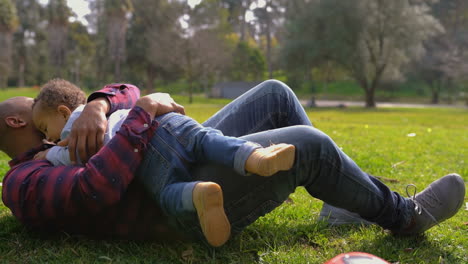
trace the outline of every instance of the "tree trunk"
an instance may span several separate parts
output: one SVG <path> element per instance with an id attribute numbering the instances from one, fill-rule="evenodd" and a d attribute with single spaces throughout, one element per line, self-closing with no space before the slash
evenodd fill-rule
<path id="1" fill-rule="evenodd" d="M 145 91 L 146 89 L 147 93 L 155 92 L 154 86 L 154 82 L 156 77 L 156 74 L 154 69 L 152 66 L 148 66 L 147 69 L 147 81 Z"/>
<path id="2" fill-rule="evenodd" d="M 366 108 L 374 108 L 376 107 L 375 96 L 375 87 L 370 87 L 369 89 L 365 89 L 365 94 L 366 98 L 365 105 Z"/>
<path id="3" fill-rule="evenodd" d="M 124 61 L 126 45 L 125 41 L 127 29 L 127 19 L 124 14 L 116 14 L 108 16 L 108 26 L 107 30 L 108 42 L 108 51 L 111 57 L 112 62 L 114 65 L 114 82 L 121 81 L 121 70 L 122 62 Z"/>
<path id="4" fill-rule="evenodd" d="M 438 104 L 439 102 L 439 92 L 435 90 L 432 90 L 432 96 L 431 103 L 434 104 Z"/>
<path id="5" fill-rule="evenodd" d="M 192 104 L 193 100 L 193 81 L 192 79 L 194 78 L 190 77 L 189 78 L 189 104 Z"/>
<path id="6" fill-rule="evenodd" d="M 432 96 L 431 101 L 432 104 L 438 104 L 440 101 L 440 96 L 439 98 L 441 88 L 442 86 L 442 81 L 438 80 L 432 80 L 430 84 Z"/>
<path id="7" fill-rule="evenodd" d="M 2 90 L 7 88 L 7 77 L 5 76 L 0 76 L 0 89 L 2 89 Z"/>
<path id="8" fill-rule="evenodd" d="M 0 88 L 3 88 L 2 89 L 7 87 L 8 78 L 11 66 L 12 41 L 12 34 L 9 32 L 0 32 L 0 51 L 1 49 L 0 56 Z"/>
<path id="9" fill-rule="evenodd" d="M 25 85 L 25 78 L 24 74 L 25 70 L 25 59 L 22 55 L 19 60 L 18 71 L 18 87 L 24 87 Z"/>
<path id="10" fill-rule="evenodd" d="M 65 62 L 67 38 L 67 26 L 63 24 L 57 23 L 50 23 L 48 27 L 48 32 L 49 36 L 48 39 L 50 62 L 51 66 L 53 70 L 53 77 L 59 77 L 63 78 L 63 74 L 65 66 Z"/>
<path id="11" fill-rule="evenodd" d="M 267 17 L 266 33 L 267 47 L 267 61 L 268 67 L 269 79 L 272 79 L 273 77 L 273 73 L 271 57 L 271 24 L 272 22 L 270 18 L 270 15 L 266 11 Z"/>

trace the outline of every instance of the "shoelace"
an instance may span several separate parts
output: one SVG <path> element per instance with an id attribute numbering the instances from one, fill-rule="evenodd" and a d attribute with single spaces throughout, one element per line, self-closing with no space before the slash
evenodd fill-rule
<path id="1" fill-rule="evenodd" d="M 423 210 L 424 210 L 431 220 L 438 225 L 439 224 L 435 217 L 431 214 L 429 212 L 426 208 L 416 200 L 415 195 L 416 197 L 417 187 L 413 184 L 408 184 L 406 187 L 406 193 L 410 200 L 411 199 L 415 205 L 414 209 L 418 215 L 421 215 Z M 414 189 L 413 195 L 410 195 L 409 191 L 410 187 L 413 187 Z"/>

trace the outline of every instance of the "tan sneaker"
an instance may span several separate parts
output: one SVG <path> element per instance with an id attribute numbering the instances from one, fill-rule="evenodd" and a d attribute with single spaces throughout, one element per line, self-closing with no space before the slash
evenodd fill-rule
<path id="1" fill-rule="evenodd" d="M 247 172 L 248 172 L 262 176 L 270 176 L 280 171 L 287 170 L 291 169 L 294 163 L 295 157 L 295 146 L 290 144 L 277 144 L 264 148 L 259 148 L 254 151 L 249 157 L 246 162 L 245 168 Z"/>
<path id="2" fill-rule="evenodd" d="M 195 185 L 193 192 L 193 203 L 198 215 L 200 225 L 204 235 L 209 244 L 215 247 L 218 247 L 222 245 L 229 239 L 231 227 L 228 219 L 225 213 L 223 205 L 223 196 L 221 187 L 217 184 L 213 182 L 202 182 Z"/>

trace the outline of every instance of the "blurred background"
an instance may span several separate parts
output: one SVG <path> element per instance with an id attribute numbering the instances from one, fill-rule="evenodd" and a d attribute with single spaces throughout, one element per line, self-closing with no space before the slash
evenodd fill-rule
<path id="1" fill-rule="evenodd" d="M 468 0 L 231 0 L 0 0 L 0 88 L 39 87 L 49 79 L 58 77 L 70 80 L 84 89 L 94 90 L 113 82 L 126 82 L 136 84 L 145 92 L 162 91 L 187 95 L 191 100 L 194 95 L 233 98 L 264 79 L 275 78 L 284 81 L 303 98 L 326 100 L 361 100 L 368 107 L 374 107 L 376 100 L 386 101 L 468 105 Z"/>

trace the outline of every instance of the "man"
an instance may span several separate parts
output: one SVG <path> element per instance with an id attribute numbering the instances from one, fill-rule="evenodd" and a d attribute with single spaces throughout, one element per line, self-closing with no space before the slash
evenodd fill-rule
<path id="1" fill-rule="evenodd" d="M 195 180 L 215 181 L 223 187 L 226 214 L 232 226 L 232 233 L 236 234 L 260 217 L 280 205 L 297 186 L 304 186 L 310 194 L 330 204 L 358 214 L 366 220 L 373 222 L 397 234 L 410 235 L 421 233 L 438 223 L 454 215 L 461 206 L 465 193 L 464 183 L 460 176 L 451 174 L 439 179 L 420 193 L 408 199 L 390 191 L 383 183 L 365 173 L 335 145 L 329 137 L 312 126 L 293 92 L 283 83 L 276 81 L 267 81 L 254 88 L 225 107 L 203 124 L 219 129 L 229 136 L 247 135 L 242 138 L 265 145 L 282 142 L 296 145 L 296 160 L 293 169 L 266 178 L 255 176 L 243 177 L 226 168 L 209 164 L 202 164 L 192 170 Z M 138 181 L 132 181 L 140 166 L 151 166 L 153 157 L 146 146 L 158 125 L 152 120 L 155 115 L 182 108 L 168 98 L 162 100 L 154 94 L 139 100 L 116 137 L 91 158 L 85 167 L 53 167 L 47 161 L 30 161 L 37 149 L 21 155 L 25 151 L 40 143 L 40 137 L 30 123 L 27 99 L 14 99 L 13 109 L 6 115 L 2 114 L 2 134 L 0 147 L 11 157 L 18 157 L 9 163 L 12 167 L 4 179 L 2 199 L 17 218 L 27 226 L 37 230 L 64 230 L 71 233 L 92 234 L 130 238 L 152 238 L 169 239 L 174 237 L 174 230 L 182 231 L 177 235 L 203 240 L 196 214 L 189 214 L 173 218 L 165 217 L 144 192 Z M 91 95 L 86 117 L 81 122 L 88 127 L 99 117 L 116 109 L 118 104 L 125 108 L 132 104 L 121 100 L 124 95 L 132 94 L 135 87 L 128 85 L 106 86 L 101 92 Z M 78 146 L 83 157 L 86 161 L 87 146 L 100 142 L 100 132 L 79 134 L 72 134 L 71 140 L 73 147 Z M 0 104 L 0 110 L 12 102 L 8 101 Z M 13 141 L 23 142 L 14 146 Z"/>

